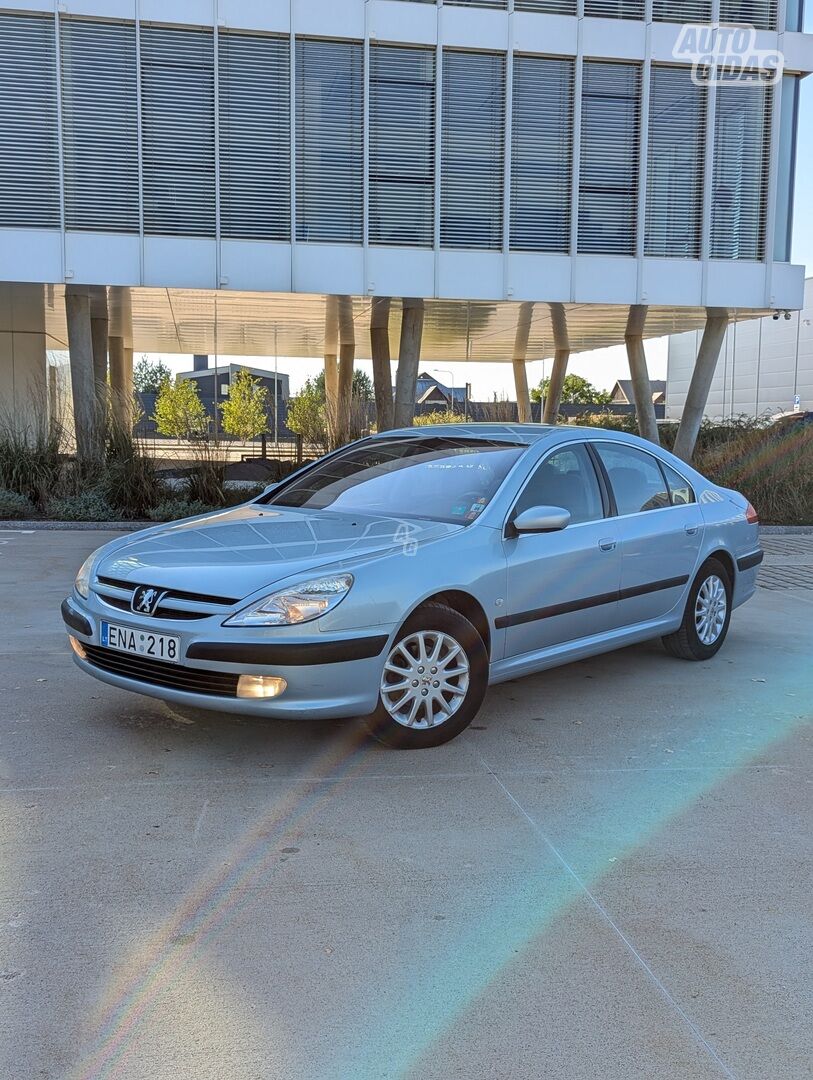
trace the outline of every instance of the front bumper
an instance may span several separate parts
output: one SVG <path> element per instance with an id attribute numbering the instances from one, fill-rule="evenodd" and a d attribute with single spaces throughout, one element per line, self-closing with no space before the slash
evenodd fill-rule
<path id="1" fill-rule="evenodd" d="M 62 617 L 71 635 L 84 646 L 94 647 L 84 659 L 73 653 L 76 664 L 93 677 L 114 686 L 189 707 L 272 718 L 345 718 L 370 714 L 377 706 L 379 685 L 387 646 L 396 628 L 387 626 L 376 627 L 374 632 L 327 635 L 308 625 L 273 630 L 224 631 L 217 619 L 197 620 L 193 629 L 183 621 L 148 619 L 117 610 L 102 610 L 102 603 L 93 593 L 86 603 L 73 595 L 62 602 Z M 117 663 L 112 670 L 92 661 L 129 655 L 101 648 L 100 623 L 104 620 L 136 630 L 170 634 L 180 638 L 181 660 L 179 664 L 138 664 Z M 217 690 L 217 684 L 228 681 L 211 676 L 242 674 L 274 675 L 286 679 L 287 688 L 279 697 L 259 700 L 236 697 L 233 689 Z M 166 676 L 178 671 L 183 687 L 160 684 L 157 680 Z M 207 685 L 207 693 L 195 692 L 196 678 Z"/>

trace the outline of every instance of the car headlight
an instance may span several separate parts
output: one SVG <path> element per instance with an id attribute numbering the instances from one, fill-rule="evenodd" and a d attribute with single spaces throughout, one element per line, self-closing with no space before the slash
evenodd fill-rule
<path id="1" fill-rule="evenodd" d="M 77 593 L 82 597 L 87 599 L 89 594 L 92 568 L 101 548 L 101 547 L 92 552 L 83 563 L 78 572 L 75 579 L 74 586 Z"/>
<path id="2" fill-rule="evenodd" d="M 240 626 L 274 626 L 298 624 L 315 620 L 337 606 L 347 594 L 355 580 L 351 574 L 341 574 L 307 581 L 270 594 L 226 620 L 223 625 Z"/>

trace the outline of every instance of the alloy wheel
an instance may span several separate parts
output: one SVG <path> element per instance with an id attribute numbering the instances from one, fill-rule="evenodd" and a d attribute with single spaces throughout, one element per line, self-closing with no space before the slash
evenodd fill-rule
<path id="1" fill-rule="evenodd" d="M 714 644 L 717 640 L 724 627 L 727 613 L 727 596 L 724 584 L 717 575 L 712 575 L 704 580 L 698 592 L 695 604 L 695 627 L 699 640 L 706 646 Z"/>
<path id="2" fill-rule="evenodd" d="M 380 688 L 382 702 L 389 715 L 401 726 L 414 729 L 429 729 L 445 722 L 456 712 L 464 700 L 469 687 L 470 665 L 465 650 L 453 637 L 440 631 L 428 630 L 410 634 L 397 643 L 390 653 L 384 666 Z"/>

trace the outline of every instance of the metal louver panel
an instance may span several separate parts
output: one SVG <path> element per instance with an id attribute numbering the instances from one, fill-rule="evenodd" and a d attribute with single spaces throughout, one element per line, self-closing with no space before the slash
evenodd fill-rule
<path id="1" fill-rule="evenodd" d="M 573 127 L 574 64 L 572 60 L 521 56 L 515 56 L 513 72 L 512 159 L 511 174 L 511 230 L 510 245 L 512 249 L 566 253 L 569 249 Z"/>
<path id="2" fill-rule="evenodd" d="M 289 48 L 288 39 L 229 31 L 221 32 L 218 41 L 219 83 L 220 235 L 231 237 L 285 240 L 290 239 L 290 147 Z"/>
<path id="3" fill-rule="evenodd" d="M 652 20 L 657 22 L 688 23 L 710 23 L 712 18 L 712 7 L 711 0 L 653 0 Z"/>
<path id="4" fill-rule="evenodd" d="M 35 227 L 60 227 L 59 164 L 54 26 L 54 18 L 0 13 L 0 226 Z"/>
<path id="5" fill-rule="evenodd" d="M 502 247 L 505 105 L 505 58 L 504 54 L 478 53 L 444 50 L 442 85 L 442 152 L 440 244 L 446 247 L 497 249 Z"/>
<path id="6" fill-rule="evenodd" d="M 296 161 L 297 239 L 301 241 L 361 243 L 363 231 L 363 49 L 361 43 L 302 39 L 296 40 Z"/>
<path id="7" fill-rule="evenodd" d="M 213 34 L 209 30 L 143 27 L 141 31 L 142 137 L 145 232 L 152 234 L 214 236 L 215 230 L 214 76 L 213 67 Z"/>
<path id="8" fill-rule="evenodd" d="M 645 5 L 644 0 L 585 0 L 585 16 L 621 19 L 643 20 L 645 16 Z"/>
<path id="9" fill-rule="evenodd" d="M 548 14 L 577 15 L 577 10 L 576 0 L 515 0 L 514 11 L 531 12 Z"/>
<path id="10" fill-rule="evenodd" d="M 381 45 L 370 47 L 369 238 L 371 243 L 402 245 L 433 246 L 434 227 L 435 56 L 432 49 Z"/>
<path id="11" fill-rule="evenodd" d="M 80 20 L 62 20 L 60 24 L 64 182 L 66 227 L 71 229 L 134 232 L 139 228 L 138 153 L 135 26 Z"/>
<path id="12" fill-rule="evenodd" d="M 733 259 L 760 259 L 764 257 L 767 208 L 767 190 L 770 137 L 771 89 L 763 84 L 718 86 L 716 98 L 710 251 L 711 257 Z"/>
<path id="13" fill-rule="evenodd" d="M 695 258 L 700 257 L 705 131 L 706 90 L 692 81 L 690 69 L 652 65 L 650 88 L 645 251 L 647 255 Z"/>
<path id="14" fill-rule="evenodd" d="M 773 30 L 777 29 L 778 9 L 777 0 L 720 0 L 720 22 L 726 24 L 753 25 L 756 29 Z"/>
<path id="15" fill-rule="evenodd" d="M 491 9 L 506 10 L 508 6 L 507 0 L 444 0 L 445 6 L 454 6 Z"/>
<path id="16" fill-rule="evenodd" d="M 583 62 L 579 196 L 578 249 L 582 253 L 630 255 L 635 254 L 638 177 L 641 70 L 637 64 L 596 61 Z"/>

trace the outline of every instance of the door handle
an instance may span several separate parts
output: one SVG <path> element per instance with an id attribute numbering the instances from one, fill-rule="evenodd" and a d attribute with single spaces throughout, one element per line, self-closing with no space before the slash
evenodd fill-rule
<path id="1" fill-rule="evenodd" d="M 611 538 L 607 538 L 599 540 L 599 546 L 600 550 L 605 551 L 610 551 L 615 549 L 617 541 Z"/>
<path id="2" fill-rule="evenodd" d="M 688 524 L 684 526 L 684 530 L 687 535 L 693 535 L 697 533 L 699 526 L 697 525 L 688 525 Z"/>

